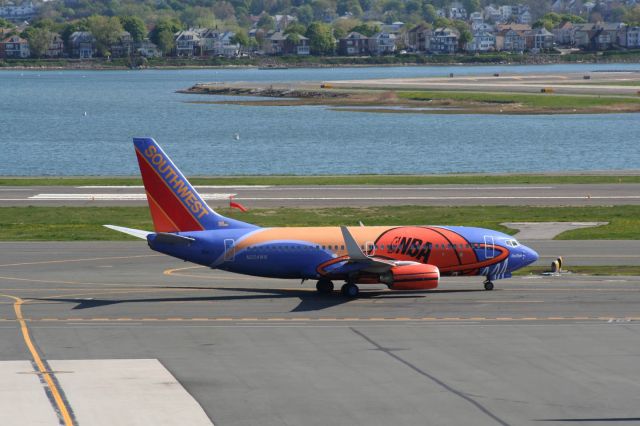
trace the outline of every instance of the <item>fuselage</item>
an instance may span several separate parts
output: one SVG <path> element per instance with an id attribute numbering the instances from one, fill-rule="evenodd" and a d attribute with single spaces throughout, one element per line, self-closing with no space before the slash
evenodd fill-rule
<path id="1" fill-rule="evenodd" d="M 154 234 L 148 238 L 151 249 L 185 260 L 209 267 L 243 274 L 266 277 L 310 279 L 343 279 L 352 273 L 344 238 L 339 227 L 301 227 L 224 229 L 178 233 L 195 238 L 191 244 L 175 244 L 155 241 Z M 519 243 L 511 236 L 493 230 L 471 227 L 439 226 L 364 226 L 350 227 L 349 231 L 365 254 L 379 258 L 436 265 L 443 276 L 460 275 L 482 275 L 491 280 L 510 277 L 512 272 L 530 264 L 538 259 L 537 252 Z M 363 277 L 365 283 L 371 277 Z"/>

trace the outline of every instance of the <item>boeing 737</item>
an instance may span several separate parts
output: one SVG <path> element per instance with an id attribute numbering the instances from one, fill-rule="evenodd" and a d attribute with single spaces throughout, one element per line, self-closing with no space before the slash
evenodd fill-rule
<path id="1" fill-rule="evenodd" d="M 157 143 L 152 138 L 134 138 L 133 142 L 146 193 L 154 228 L 152 232 L 111 225 L 106 227 L 146 240 L 152 250 L 207 267 L 253 276 L 296 279 L 317 281 L 316 287 L 319 293 L 333 293 L 333 281 L 342 281 L 342 295 L 355 298 L 359 293 L 359 285 L 383 284 L 392 290 L 427 290 L 436 288 L 442 276 L 483 276 L 485 290 L 493 290 L 495 280 L 511 277 L 511 273 L 536 261 L 539 257 L 535 251 L 521 244 L 510 235 L 488 229 L 458 226 L 395 226 L 283 227 L 265 228 L 223 216 L 212 210 Z"/>

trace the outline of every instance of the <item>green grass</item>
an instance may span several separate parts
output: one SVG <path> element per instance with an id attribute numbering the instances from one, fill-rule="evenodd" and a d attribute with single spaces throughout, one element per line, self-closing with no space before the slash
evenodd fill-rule
<path id="1" fill-rule="evenodd" d="M 357 225 L 359 220 L 368 225 L 395 225 L 430 224 L 479 226 L 511 233 L 516 232 L 499 224 L 511 221 L 609 221 L 610 225 L 571 231 L 560 235 L 559 239 L 640 239 L 640 206 L 590 207 L 536 207 L 484 206 L 456 207 L 388 206 L 386 207 L 302 209 L 292 208 L 252 209 L 246 213 L 224 209 L 219 210 L 221 214 L 263 226 L 296 226 Z M 122 240 L 131 237 L 103 228 L 102 224 L 114 224 L 134 228 L 152 230 L 152 224 L 147 207 L 0 207 L 0 239 L 9 241 L 26 240 Z"/>
<path id="2" fill-rule="evenodd" d="M 331 176 L 260 176 L 190 177 L 190 183 L 197 185 L 332 185 L 384 185 L 388 184 L 403 185 L 467 184 L 478 185 L 485 184 L 489 185 L 500 184 L 594 184 L 617 183 L 640 183 L 640 175 L 584 175 L 580 174 L 572 175 L 478 175 L 474 174 L 448 175 L 353 175 Z M 94 185 L 142 185 L 141 179 L 132 177 L 41 177 L 37 178 L 21 177 L 0 177 L 0 186 L 71 186 Z"/>
<path id="3" fill-rule="evenodd" d="M 475 102 L 501 104 L 508 104 L 519 103 L 530 108 L 561 109 L 573 108 L 578 109 L 609 106 L 617 104 L 640 104 L 640 98 L 619 97 L 611 96 L 571 95 L 547 94 L 497 93 L 475 92 L 428 91 L 403 91 L 397 93 L 398 97 L 405 99 L 424 101 L 433 100 L 449 100 L 463 102 Z"/>
<path id="4" fill-rule="evenodd" d="M 640 266 L 634 265 L 619 265 L 597 266 L 579 266 L 563 265 L 564 271 L 568 271 L 573 273 L 600 276 L 640 276 Z M 517 271 L 512 275 L 519 276 L 533 274 L 535 275 L 550 271 L 550 267 L 544 267 L 535 266 L 531 267 L 526 267 Z"/>

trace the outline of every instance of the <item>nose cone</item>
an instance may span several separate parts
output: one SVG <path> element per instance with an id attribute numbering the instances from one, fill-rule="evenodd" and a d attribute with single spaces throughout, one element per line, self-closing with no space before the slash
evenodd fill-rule
<path id="1" fill-rule="evenodd" d="M 526 246 L 523 246 L 524 262 L 524 266 L 530 265 L 531 264 L 535 262 L 539 259 L 539 257 L 538 253 L 534 250 Z"/>

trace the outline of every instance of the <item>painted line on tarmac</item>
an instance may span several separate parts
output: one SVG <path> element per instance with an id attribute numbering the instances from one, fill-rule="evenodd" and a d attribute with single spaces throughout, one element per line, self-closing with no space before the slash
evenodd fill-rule
<path id="1" fill-rule="evenodd" d="M 109 322 L 122 323 L 158 322 L 166 323 L 199 322 L 230 322 L 242 324 L 251 323 L 271 323 L 275 322 L 288 323 L 371 322 L 417 322 L 421 323 L 462 322 L 515 322 L 538 321 L 587 321 L 630 322 L 640 321 L 640 316 L 629 316 L 612 315 L 608 316 L 526 316 L 522 317 L 508 316 L 496 316 L 492 317 L 482 316 L 458 317 L 454 316 L 436 317 L 321 317 L 317 318 L 253 317 L 179 317 L 159 318 L 145 317 L 141 318 L 123 317 L 104 317 L 84 318 L 80 317 L 64 318 L 23 318 L 23 322 L 37 323 L 52 322 L 67 323 L 71 322 L 94 323 L 105 323 Z M 1 322 L 14 322 L 19 320 L 8 318 L 0 318 Z"/>
<path id="2" fill-rule="evenodd" d="M 55 201 L 59 200 L 66 201 L 136 201 L 147 200 L 146 194 L 142 193 L 136 193 L 132 194 L 124 193 L 77 193 L 73 194 L 63 193 L 47 193 L 45 194 L 38 194 L 28 197 L 28 200 L 32 200 L 36 201 L 40 200 L 49 201 Z M 225 200 L 238 194 L 232 193 L 203 193 L 199 195 L 206 200 Z"/>
<path id="3" fill-rule="evenodd" d="M 0 264 L 0 267 L 21 266 L 29 265 L 50 264 L 60 263 L 81 262 L 85 261 L 108 260 L 116 260 L 137 258 L 154 257 L 159 257 L 164 255 L 156 254 L 149 254 L 147 255 L 141 255 L 121 256 L 101 257 L 87 258 L 71 259 L 55 260 L 45 261 L 29 262 L 6 264 Z"/>
<path id="4" fill-rule="evenodd" d="M 626 196 L 530 196 L 410 196 L 388 197 L 244 197 L 240 196 L 235 198 L 236 200 L 247 201 L 308 201 L 312 200 L 327 201 L 344 201 L 353 200 L 357 201 L 378 200 L 387 201 L 410 200 L 452 201 L 459 200 L 561 200 L 633 200 L 640 199 L 640 196 L 630 195 Z"/>
<path id="5" fill-rule="evenodd" d="M 262 189 L 271 188 L 271 185 L 193 185 L 197 189 Z M 81 189 L 144 189 L 144 186 L 140 185 L 115 185 L 111 186 L 105 185 L 88 185 L 84 186 L 77 186 L 74 188 Z M 21 189 L 14 189 L 17 190 L 23 190 Z"/>
<path id="6" fill-rule="evenodd" d="M 19 323 L 23 338 L 26 345 L 37 368 L 37 372 L 47 385 L 45 391 L 52 401 L 53 408 L 58 416 L 61 424 L 65 426 L 76 426 L 77 424 L 72 410 L 67 399 L 59 385 L 57 378 L 45 359 L 40 355 L 32 338 L 27 323 L 27 319 L 23 317 L 22 308 L 24 300 L 18 297 L 4 294 L 0 296 L 12 299 L 14 300 L 15 321 Z"/>

